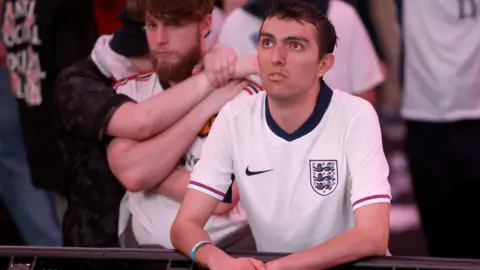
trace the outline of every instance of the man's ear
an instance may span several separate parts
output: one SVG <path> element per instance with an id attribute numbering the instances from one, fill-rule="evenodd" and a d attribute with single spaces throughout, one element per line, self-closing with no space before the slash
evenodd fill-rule
<path id="1" fill-rule="evenodd" d="M 320 59 L 318 67 L 317 74 L 318 78 L 320 78 L 324 76 L 333 66 L 335 61 L 335 57 L 334 57 L 333 53 L 328 53 Z"/>
<path id="2" fill-rule="evenodd" d="M 201 21 L 200 26 L 201 35 L 204 37 L 205 37 L 210 33 L 212 22 L 212 16 L 213 15 L 209 14 Z M 180 1 L 182 0 L 178 0 Z"/>

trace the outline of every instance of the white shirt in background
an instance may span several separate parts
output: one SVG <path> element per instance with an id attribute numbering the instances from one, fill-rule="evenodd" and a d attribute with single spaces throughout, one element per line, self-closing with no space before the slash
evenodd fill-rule
<path id="1" fill-rule="evenodd" d="M 403 1 L 403 16 L 405 51 L 405 73 L 404 96 L 402 114 L 406 119 L 434 122 L 446 122 L 467 119 L 480 119 L 480 0 L 467 1 L 435 0 L 426 1 L 422 0 Z M 459 4 L 463 3 L 463 7 Z"/>

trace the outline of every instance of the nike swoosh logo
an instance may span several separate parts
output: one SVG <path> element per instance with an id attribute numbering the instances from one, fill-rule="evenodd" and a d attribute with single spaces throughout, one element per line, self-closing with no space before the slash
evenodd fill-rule
<path id="1" fill-rule="evenodd" d="M 251 171 L 250 172 L 249 167 L 247 167 L 245 172 L 247 176 L 252 176 L 268 172 L 272 171 L 273 169 L 261 171 Z"/>

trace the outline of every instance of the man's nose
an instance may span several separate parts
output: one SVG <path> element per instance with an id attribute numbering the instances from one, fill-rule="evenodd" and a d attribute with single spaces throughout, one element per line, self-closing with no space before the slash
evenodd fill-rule
<path id="1" fill-rule="evenodd" d="M 284 65 L 285 63 L 285 53 L 286 55 L 285 49 L 282 45 L 278 45 L 273 48 L 273 51 L 271 59 L 272 63 L 276 65 Z"/>
<path id="2" fill-rule="evenodd" d="M 162 25 L 158 25 L 156 31 L 156 37 L 155 41 L 157 45 L 163 45 L 168 43 L 169 37 L 168 31 L 166 27 Z"/>

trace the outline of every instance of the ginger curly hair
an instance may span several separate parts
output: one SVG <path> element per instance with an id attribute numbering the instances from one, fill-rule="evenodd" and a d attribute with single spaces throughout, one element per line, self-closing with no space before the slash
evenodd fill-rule
<path id="1" fill-rule="evenodd" d="M 213 13 L 214 4 L 214 0 L 127 0 L 127 8 L 130 14 L 136 18 L 140 18 L 144 19 L 147 12 L 159 20 L 167 24 L 175 25 L 203 20 L 207 15 Z"/>

